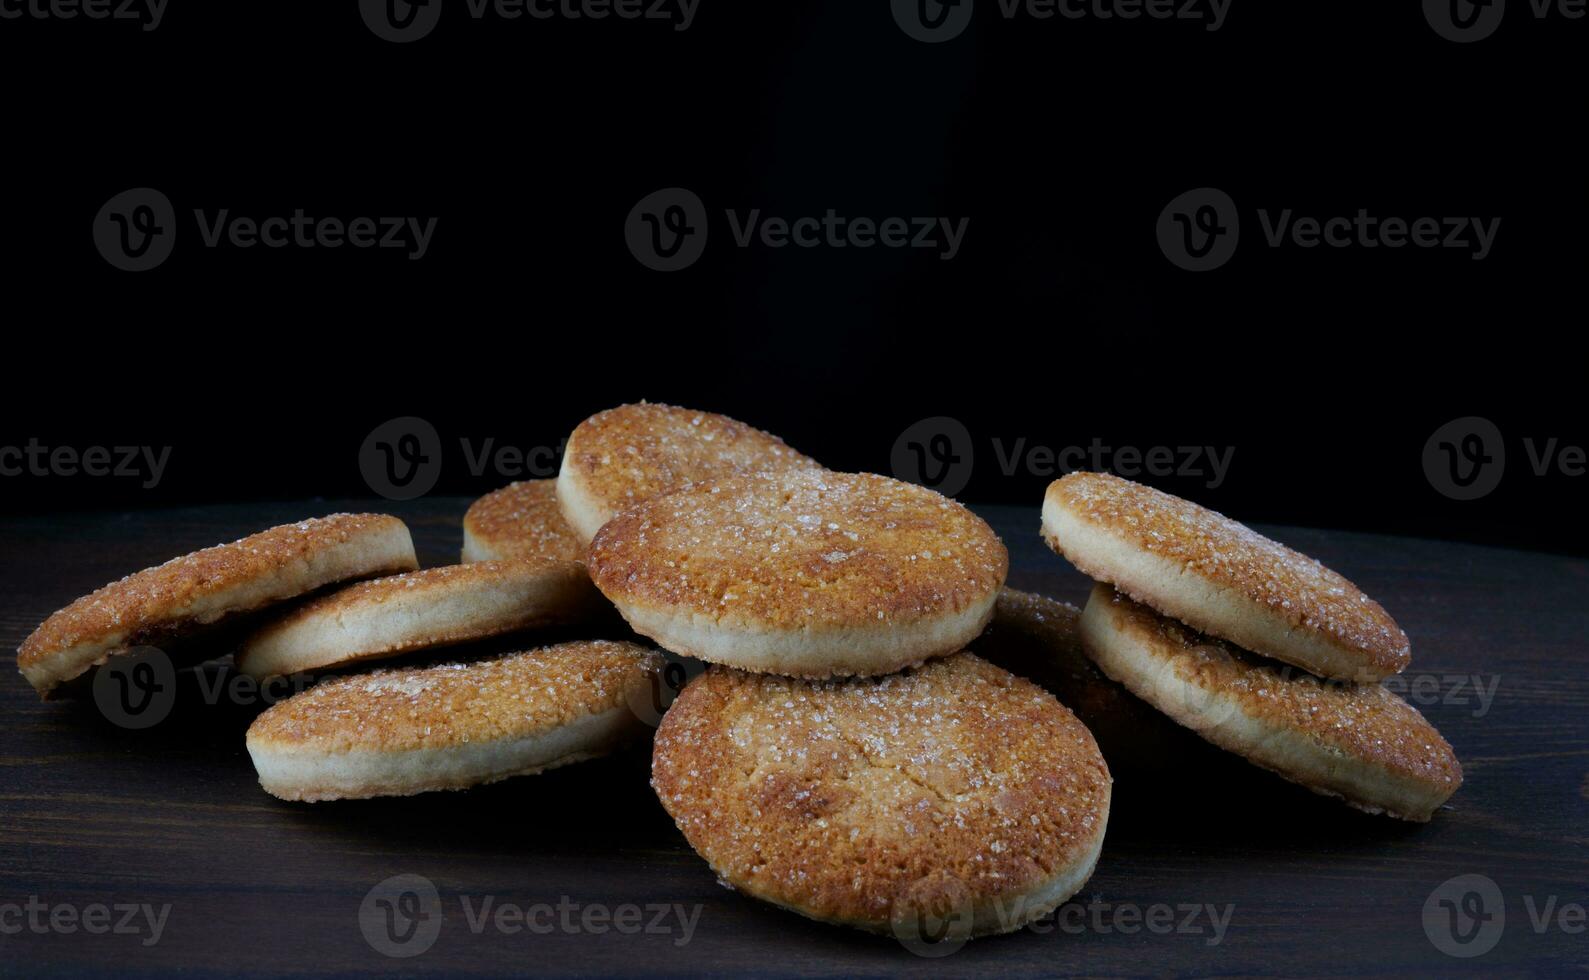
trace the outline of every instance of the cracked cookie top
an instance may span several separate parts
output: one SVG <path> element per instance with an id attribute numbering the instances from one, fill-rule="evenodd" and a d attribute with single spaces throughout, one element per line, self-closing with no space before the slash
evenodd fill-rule
<path id="1" fill-rule="evenodd" d="M 961 611 L 988 600 L 1003 584 L 1008 568 L 1008 551 L 989 525 L 962 505 L 926 488 L 877 475 L 812 471 L 710 482 L 634 507 L 605 525 L 592 544 L 588 559 L 595 584 L 612 600 L 719 621 L 775 628 L 879 626 Z"/>
<path id="2" fill-rule="evenodd" d="M 713 668 L 689 685 L 665 716 L 653 749 L 653 788 L 690 843 L 729 884 L 816 918 L 863 924 L 886 923 L 896 903 L 918 900 L 924 890 L 951 888 L 975 902 L 1028 892 L 1091 857 L 1106 824 L 1111 779 L 1088 729 L 1046 691 L 967 652 L 879 678 L 809 681 Z"/>

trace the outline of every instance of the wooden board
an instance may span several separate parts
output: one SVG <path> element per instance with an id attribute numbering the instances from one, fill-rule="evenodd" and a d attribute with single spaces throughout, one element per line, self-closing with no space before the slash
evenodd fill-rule
<path id="1" fill-rule="evenodd" d="M 1534 975 L 1584 967 L 1589 958 L 1581 905 L 1589 901 L 1589 560 L 1395 538 L 1271 527 L 1266 531 L 1340 569 L 1389 608 L 1413 637 L 1412 698 L 1458 749 L 1467 783 L 1427 827 L 1367 816 L 1307 793 L 1189 738 L 1188 761 L 1172 779 L 1118 778 L 1105 855 L 1085 892 L 1039 929 L 974 942 L 946 957 L 924 960 L 895 942 L 813 923 L 726 890 L 690 851 L 650 792 L 644 751 L 461 794 L 309 806 L 278 803 L 258 789 L 242 740 L 260 698 L 212 693 L 222 668 L 184 676 L 175 710 L 157 727 L 134 732 L 108 722 L 90 702 L 42 704 L 18 674 L 8 672 L 0 687 L 0 969 L 8 974 L 355 971 L 565 974 L 748 972 L 861 975 L 923 970 L 983 974 L 1127 974 Z M 456 561 L 464 499 L 434 499 L 402 504 L 340 501 L 11 519 L 0 526 L 0 642 L 13 649 L 49 611 L 126 572 L 273 524 L 342 509 L 385 509 L 409 520 L 426 564 Z M 358 912 L 373 887 L 399 873 L 428 878 L 440 898 L 439 932 L 423 954 L 389 959 L 365 938 Z M 1081 603 L 1088 583 L 1038 541 L 1036 508 L 982 509 L 1012 549 L 1011 584 Z M 1435 889 L 1462 874 L 1493 880 L 1500 901 L 1458 907 L 1505 914 L 1498 941 L 1483 956 L 1452 958 L 1430 936 L 1456 943 Z M 147 924 L 134 933 L 85 931 L 121 921 L 120 906 L 170 905 L 157 942 Z M 497 908 L 528 909 L 538 930 L 498 928 Z M 470 919 L 490 898 L 487 920 Z"/>

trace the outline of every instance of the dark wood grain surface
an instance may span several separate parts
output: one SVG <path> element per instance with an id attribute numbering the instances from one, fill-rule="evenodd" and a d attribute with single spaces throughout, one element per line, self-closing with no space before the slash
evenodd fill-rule
<path id="1" fill-rule="evenodd" d="M 726 890 L 686 845 L 649 790 L 644 751 L 460 794 L 312 805 L 282 804 L 258 789 L 242 737 L 261 700 L 251 692 L 213 694 L 224 667 L 184 675 L 171 716 L 146 731 L 117 727 L 89 701 L 42 703 L 16 672 L 0 682 L 0 971 L 10 975 L 316 972 L 580 974 L 733 972 L 816 975 L 910 973 L 1142 975 L 1538 975 L 1584 971 L 1589 955 L 1583 910 L 1589 891 L 1589 560 L 1396 538 L 1270 527 L 1267 532 L 1334 565 L 1383 602 L 1414 638 L 1409 696 L 1457 748 L 1467 783 L 1429 826 L 1367 816 L 1307 793 L 1188 737 L 1170 773 L 1116 772 L 1116 796 L 1103 858 L 1084 892 L 1038 929 L 975 941 L 944 958 L 920 958 L 897 942 L 809 922 Z M 341 509 L 383 509 L 409 520 L 425 564 L 456 561 L 464 499 L 433 499 L 404 504 L 338 501 L 12 519 L 0 524 L 0 642 L 13 649 L 44 616 L 81 594 L 137 568 L 278 523 Z M 358 911 L 371 888 L 399 873 L 424 876 L 441 896 L 440 934 L 423 954 L 390 959 L 364 938 Z M 1425 904 L 1446 881 L 1467 874 L 1490 879 L 1500 895 L 1470 909 L 1505 915 L 1497 944 L 1478 957 L 1450 957 L 1430 938 L 1452 921 L 1438 908 L 1426 929 Z M 1081 603 L 1088 583 L 1038 541 L 1036 507 L 982 510 L 1011 546 L 1011 584 Z M 121 907 L 168 907 L 161 933 L 86 930 L 122 920 Z M 543 932 L 471 920 L 486 900 L 531 911 Z"/>

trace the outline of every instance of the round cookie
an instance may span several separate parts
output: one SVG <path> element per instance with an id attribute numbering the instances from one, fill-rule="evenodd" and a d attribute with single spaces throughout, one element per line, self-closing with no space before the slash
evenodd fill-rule
<path id="1" fill-rule="evenodd" d="M 1095 588 L 1081 617 L 1081 635 L 1088 655 L 1112 678 L 1210 742 L 1321 794 L 1339 797 L 1355 808 L 1424 823 L 1460 786 L 1463 772 L 1450 746 L 1417 710 L 1378 683 L 1358 684 L 1320 680 L 1311 674 L 1246 653 L 1219 640 L 1203 636 L 1100 583 Z"/>
<path id="2" fill-rule="evenodd" d="M 486 495 L 470 506 L 463 520 L 464 540 L 461 561 L 466 563 L 479 561 L 529 557 L 568 561 L 580 560 L 584 547 L 565 520 L 556 499 L 555 481 L 547 479 L 517 482 Z"/>
<path id="3" fill-rule="evenodd" d="M 129 576 L 100 589 L 50 616 L 18 649 L 18 668 L 46 699 L 60 685 L 133 648 L 146 645 L 163 646 L 184 640 L 199 639 L 222 625 L 235 625 L 238 617 L 339 582 L 398 572 L 418 567 L 408 527 L 394 517 L 372 514 L 338 514 L 269 529 L 225 545 L 204 549 Z"/>
<path id="4" fill-rule="evenodd" d="M 496 636 L 525 629 L 576 622 L 594 612 L 600 601 L 583 566 L 575 562 L 525 558 L 439 567 L 362 582 L 308 602 L 260 628 L 243 642 L 235 657 L 238 670 L 257 679 L 340 666 L 352 662 Z"/>
<path id="5" fill-rule="evenodd" d="M 877 475 L 805 470 L 772 477 L 752 477 L 706 483 L 637 505 L 603 526 L 586 557 L 595 583 L 635 630 L 677 653 L 745 669 L 805 677 L 886 673 L 964 648 L 988 622 L 1008 568 L 1007 550 L 990 527 L 965 507 L 931 490 Z"/>
<path id="6" fill-rule="evenodd" d="M 264 790 L 282 799 L 306 801 L 409 795 L 436 790 L 463 789 L 606 754 L 647 731 L 629 705 L 649 694 L 663 659 L 654 651 L 628 643 L 594 641 L 568 643 L 483 661 L 374 672 L 329 679 L 268 709 L 251 724 L 245 741 Z"/>
<path id="7" fill-rule="evenodd" d="M 568 439 L 555 489 L 562 512 L 582 543 L 588 543 L 604 524 L 622 510 L 698 481 L 820 468 L 816 462 L 793 450 L 777 437 L 722 415 L 659 404 L 639 403 L 603 411 L 581 422 Z"/>
<path id="8" fill-rule="evenodd" d="M 1174 771 L 1185 762 L 1188 747 L 1196 747 L 1195 739 L 1161 713 L 1106 676 L 1083 652 L 1079 629 L 1080 610 L 1070 604 L 1040 595 L 1006 588 L 1000 593 L 993 618 L 987 629 L 972 645 L 979 656 L 1047 689 L 1082 721 L 1093 735 L 1113 773 L 1160 773 Z"/>
<path id="9" fill-rule="evenodd" d="M 1230 641 L 1247 650 L 1302 668 L 1322 677 L 1362 682 L 1378 680 L 1404 670 L 1411 658 L 1407 635 L 1383 609 L 1348 580 L 1314 560 L 1273 541 L 1220 514 L 1163 492 L 1104 473 L 1072 473 L 1049 485 L 1042 509 L 1042 535 L 1050 546 L 1088 576 L 1109 583 L 1132 598 L 1208 634 Z"/>
<path id="10" fill-rule="evenodd" d="M 1112 778 L 1089 732 L 1068 710 L 1040 688 L 967 652 L 887 677 L 813 681 L 711 668 L 687 687 L 663 718 L 653 748 L 652 787 L 691 845 L 732 887 L 809 917 L 877 932 L 897 930 L 919 912 L 952 913 L 958 936 L 1012 931 L 1052 910 L 1086 883 L 1098 859 L 1109 813 Z"/>

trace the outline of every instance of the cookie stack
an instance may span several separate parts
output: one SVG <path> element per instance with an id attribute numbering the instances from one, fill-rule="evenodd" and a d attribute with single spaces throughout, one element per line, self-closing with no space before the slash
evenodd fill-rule
<path id="1" fill-rule="evenodd" d="M 1198 505 L 1111 475 L 1074 472 L 1049 486 L 1042 510 L 1042 535 L 1049 545 L 1097 583 L 1079 621 L 1083 649 L 1105 674 L 1179 723 L 1219 746 L 1318 793 L 1338 797 L 1356 808 L 1415 821 L 1427 821 L 1461 784 L 1461 769 L 1449 745 L 1419 712 L 1377 682 L 1406 668 L 1411 658 L 1408 638 L 1389 615 L 1351 582 L 1316 561 Z"/>
<path id="2" fill-rule="evenodd" d="M 23 644 L 17 657 L 22 671 L 46 699 L 87 680 L 91 668 L 134 658 L 151 646 L 183 661 L 200 662 L 233 653 L 237 670 L 258 679 L 359 667 L 372 661 L 585 620 L 601 602 L 581 564 L 561 559 L 527 557 L 418 570 L 409 528 L 394 517 L 370 514 L 341 514 L 283 526 L 184 556 L 110 584 L 49 617 Z M 417 793 L 477 785 L 603 754 L 644 735 L 646 728 L 629 706 L 651 698 L 661 655 L 632 643 L 576 642 L 524 652 L 333 678 L 269 708 L 248 729 L 247 746 L 265 789 L 280 798 L 308 801 Z"/>
<path id="3" fill-rule="evenodd" d="M 687 687 L 662 720 L 653 751 L 653 788 L 692 846 L 734 888 L 813 918 L 882 932 L 915 930 L 927 915 L 966 935 L 1013 930 L 1048 912 L 1083 885 L 1096 863 L 1108 817 L 1109 773 L 1086 727 L 1044 690 L 964 651 L 991 619 L 1009 565 L 1005 548 L 985 522 L 945 496 L 883 476 L 829 472 L 772 437 L 722 418 L 661 406 L 627 406 L 590 419 L 571 436 L 556 494 L 569 525 L 592 536 L 585 559 L 594 582 L 634 629 L 667 650 L 713 665 Z"/>

